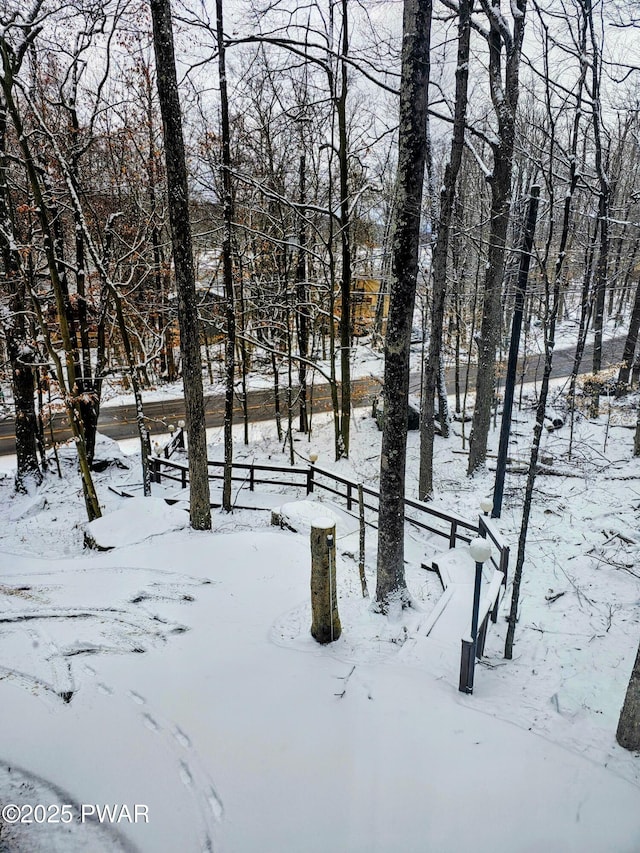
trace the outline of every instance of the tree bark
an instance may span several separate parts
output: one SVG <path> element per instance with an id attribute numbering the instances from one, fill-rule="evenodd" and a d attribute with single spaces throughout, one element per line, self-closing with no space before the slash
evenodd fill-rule
<path id="1" fill-rule="evenodd" d="M 216 30 L 221 109 L 221 173 L 223 192 L 223 233 L 222 252 L 225 301 L 226 334 L 225 345 L 225 405 L 224 428 L 224 474 L 222 504 L 223 509 L 229 513 L 232 509 L 231 495 L 233 451 L 233 423 L 236 331 L 232 257 L 233 200 L 231 178 L 230 132 L 227 86 L 222 0 L 216 0 Z"/>
<path id="2" fill-rule="evenodd" d="M 15 416 L 16 466 L 15 487 L 18 492 L 27 492 L 30 483 L 40 485 L 42 477 L 37 454 L 38 423 L 34 405 L 35 377 L 34 363 L 35 351 L 33 344 L 28 341 L 26 317 L 26 292 L 23 269 L 15 238 L 11 210 L 11 200 L 7 181 L 6 136 L 6 113 L 4 105 L 0 103 L 0 241 L 3 265 L 2 278 L 9 294 L 9 317 L 2 322 L 11 371 Z"/>
<path id="3" fill-rule="evenodd" d="M 489 245 L 484 287 L 483 308 L 480 336 L 478 343 L 478 364 L 476 384 L 476 397 L 469 451 L 468 472 L 470 476 L 485 465 L 494 391 L 496 354 L 501 324 L 501 297 L 505 263 L 507 233 L 510 215 L 512 166 L 515 141 L 515 122 L 519 88 L 519 69 L 527 0 L 513 0 L 512 5 L 514 17 L 513 34 L 504 33 L 505 20 L 500 13 L 500 0 L 480 0 L 490 24 L 489 37 L 489 71 L 491 95 L 498 126 L 498 142 L 493 144 L 493 170 L 489 180 L 491 191 L 491 203 Z M 503 46 L 505 50 L 505 67 L 503 80 L 502 61 Z"/>
<path id="4" fill-rule="evenodd" d="M 158 92 L 163 122 L 170 220 L 177 292 L 186 417 L 189 440 L 190 519 L 193 529 L 206 530 L 211 528 L 211 517 L 207 459 L 206 435 L 198 316 L 189 211 L 186 161 L 176 74 L 170 4 L 169 0 L 151 0 L 151 6 Z"/>
<path id="5" fill-rule="evenodd" d="M 382 440 L 380 476 L 379 529 L 377 565 L 377 606 L 383 613 L 398 605 L 403 608 L 410 603 L 404 572 L 404 505 L 408 404 L 410 339 L 417 281 L 421 209 L 426 153 L 426 129 L 430 64 L 430 45 L 432 6 L 431 0 L 405 0 L 404 7 L 396 214 L 393 242 L 389 310 L 385 342 L 384 403 L 385 416 Z"/>
<path id="6" fill-rule="evenodd" d="M 431 329 L 428 358 L 423 377 L 422 405 L 420 425 L 420 446 L 419 497 L 422 501 L 430 498 L 433 490 L 433 469 L 435 397 L 438 391 L 441 429 L 444 435 L 446 414 L 442 405 L 447 395 L 440 393 L 440 378 L 444 376 L 442 360 L 442 340 L 444 317 L 450 230 L 454 209 L 457 181 L 462 160 L 467 102 L 471 14 L 474 0 L 461 0 L 459 7 L 458 43 L 456 75 L 456 93 L 454 111 L 454 122 L 449 161 L 445 169 L 444 179 L 440 197 L 440 212 L 434 224 L 436 231 L 432 262 L 433 295 L 431 313 Z"/>
<path id="7" fill-rule="evenodd" d="M 340 64 L 341 76 L 340 94 L 336 99 L 336 107 L 338 122 L 338 152 L 340 179 L 340 229 L 341 251 L 341 290 L 340 343 L 341 408 L 339 457 L 349 457 L 351 405 L 351 389 L 350 366 L 352 332 L 351 327 L 351 297 L 352 279 L 351 256 L 351 215 L 349 197 L 349 159 L 346 109 L 348 82 L 346 59 L 349 47 L 347 0 L 342 0 L 342 41 L 341 50 L 342 56 Z"/>
<path id="8" fill-rule="evenodd" d="M 307 365 L 305 360 L 308 356 L 309 344 L 309 329 L 310 321 L 308 300 L 307 275 L 305 203 L 306 199 L 306 157 L 302 152 L 299 163 L 299 220 L 297 258 L 295 275 L 296 279 L 296 311 L 298 350 L 301 357 L 299 364 L 299 432 L 307 433 L 309 429 L 309 422 L 307 406 Z"/>
<path id="9" fill-rule="evenodd" d="M 42 233 L 48 271 L 55 299 L 65 360 L 66 376 L 59 356 L 52 343 L 48 327 L 44 319 L 35 290 L 31 288 L 30 294 L 40 329 L 45 338 L 47 348 L 55 368 L 57 380 L 64 396 L 64 402 L 75 441 L 88 521 L 101 517 L 101 511 L 91 474 L 89 461 L 87 457 L 84 431 L 78 405 L 78 388 L 74 358 L 78 349 L 74 346 L 68 321 L 68 312 L 65 300 L 64 266 L 56 251 L 57 241 L 43 190 L 43 177 L 37 168 L 30 145 L 30 135 L 25 132 L 20 112 L 14 97 L 14 74 L 20 69 L 14 65 L 15 55 L 6 41 L 0 39 L 0 51 L 4 73 L 0 77 L 7 112 L 14 126 L 19 142 Z"/>
<path id="10" fill-rule="evenodd" d="M 600 94 L 601 72 L 601 57 L 594 27 L 592 0 L 582 0 L 586 21 L 589 31 L 592 51 L 591 60 L 591 98 L 596 171 L 599 189 L 598 202 L 598 218 L 600 239 L 598 257 L 595 271 L 594 292 L 594 331 L 593 374 L 599 373 L 602 363 L 603 328 L 609 254 L 609 210 L 611 190 L 605 162 Z M 597 417 L 599 409 L 599 393 L 596 389 L 591 404 L 591 415 Z M 600 387 L 595 382 L 595 388 Z"/>
<path id="11" fill-rule="evenodd" d="M 627 336 L 625 342 L 621 365 L 618 377 L 618 385 L 623 386 L 628 385 L 640 328 L 640 276 L 636 285 L 636 291 Z"/>
<path id="12" fill-rule="evenodd" d="M 616 739 L 619 744 L 626 749 L 636 751 L 640 750 L 640 648 L 639 646 L 620 716 L 616 734 Z"/>

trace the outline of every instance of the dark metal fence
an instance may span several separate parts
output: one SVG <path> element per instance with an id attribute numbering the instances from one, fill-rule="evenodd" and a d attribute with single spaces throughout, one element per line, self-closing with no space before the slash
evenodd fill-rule
<path id="1" fill-rule="evenodd" d="M 345 503 L 347 511 L 358 510 L 358 484 L 346 477 L 313 465 L 306 468 L 241 462 L 232 462 L 232 483 L 248 485 L 250 492 L 260 485 L 296 488 L 308 493 L 325 492 Z M 405 498 L 404 506 L 405 520 L 414 527 L 442 538 L 448 543 L 447 548 L 453 548 L 460 544 L 468 544 L 473 538 L 480 536 L 489 538 L 494 546 L 491 560 L 496 569 L 503 572 L 505 586 L 509 560 L 509 549 L 494 523 L 487 517 L 480 516 L 477 526 L 458 515 L 439 510 L 422 501 Z M 151 455 L 149 459 L 151 468 L 152 482 L 160 483 L 165 479 L 179 483 L 182 489 L 188 486 L 188 463 L 171 460 L 165 456 Z M 379 491 L 362 484 L 364 507 L 374 517 L 366 522 L 376 528 L 379 506 Z M 223 480 L 224 461 L 208 461 L 210 481 Z"/>

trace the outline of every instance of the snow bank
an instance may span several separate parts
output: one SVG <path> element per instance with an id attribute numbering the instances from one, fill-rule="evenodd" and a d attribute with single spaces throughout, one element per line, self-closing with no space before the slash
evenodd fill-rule
<path id="1" fill-rule="evenodd" d="M 148 497 L 129 499 L 124 507 L 86 524 L 85 529 L 86 540 L 89 545 L 100 550 L 107 550 L 141 542 L 151 537 L 170 531 L 184 528 L 189 525 L 189 516 L 185 509 L 168 505 L 163 499 Z"/>
<path id="2" fill-rule="evenodd" d="M 272 523 L 296 532 L 309 534 L 312 527 L 330 527 L 338 524 L 339 520 L 338 513 L 316 501 L 303 500 L 283 504 L 272 511 Z"/>

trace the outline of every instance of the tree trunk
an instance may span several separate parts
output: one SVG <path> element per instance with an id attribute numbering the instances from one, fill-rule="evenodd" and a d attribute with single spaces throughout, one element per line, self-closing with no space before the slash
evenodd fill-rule
<path id="1" fill-rule="evenodd" d="M 640 751 L 640 648 L 639 646 L 620 716 L 616 734 L 616 741 L 627 750 Z"/>
<path id="2" fill-rule="evenodd" d="M 37 454 L 38 423 L 34 403 L 35 380 L 34 361 L 35 354 L 34 345 L 27 340 L 26 299 L 24 273 L 14 234 L 11 212 L 12 206 L 7 182 L 6 135 L 6 111 L 0 103 L 0 241 L 3 262 L 4 282 L 9 294 L 9 315 L 2 323 L 11 371 L 15 416 L 16 462 L 15 489 L 19 492 L 26 492 L 30 483 L 40 484 L 42 477 Z"/>
<path id="3" fill-rule="evenodd" d="M 527 534 L 537 470 L 537 465 L 550 382 L 557 319 L 561 301 L 563 267 L 566 261 L 568 243 L 571 230 L 573 197 L 580 179 L 576 156 L 578 140 L 581 134 L 581 102 L 586 64 L 583 64 L 577 95 L 577 108 L 574 115 L 569 186 L 564 198 L 561 236 L 554 268 L 553 282 L 551 287 L 545 273 L 546 263 L 541 263 L 541 270 L 545 276 L 545 332 L 544 339 L 545 361 L 544 371 L 536 413 L 533 442 L 530 457 L 519 539 L 505 647 L 505 658 L 512 659 L 516 623 L 518 616 L 519 594 L 524 562 Z M 549 210 L 553 211 L 553 183 L 549 187 Z M 552 165 L 554 155 L 552 143 L 550 157 Z"/>
<path id="4" fill-rule="evenodd" d="M 187 171 L 175 63 L 170 4 L 169 0 L 151 0 L 158 91 L 163 121 L 170 221 L 175 270 L 186 415 L 189 443 L 190 519 L 193 529 L 206 530 L 211 528 L 211 516 L 208 475 L 206 435 L 198 316 L 189 213 Z"/>
<path id="5" fill-rule="evenodd" d="M 513 19 L 513 33 L 508 36 L 502 32 L 506 21 L 499 13 L 499 1 L 480 0 L 490 23 L 489 40 L 489 71 L 491 95 L 498 124 L 498 141 L 493 144 L 493 169 L 489 181 L 491 189 L 491 203 L 489 245 L 485 280 L 480 338 L 478 342 L 478 364 L 476 384 L 476 397 L 469 451 L 468 471 L 470 475 L 485 465 L 494 391 L 496 355 L 501 323 L 501 297 L 505 263 L 506 241 L 510 214 L 512 165 L 515 140 L 515 122 L 519 88 L 519 69 L 527 0 L 512 0 Z M 505 67 L 503 80 L 502 61 L 503 46 L 505 50 Z"/>
<path id="6" fill-rule="evenodd" d="M 595 295 L 593 373 L 597 374 L 601 370 L 604 315 L 609 255 L 609 219 L 610 185 L 607 173 L 607 166 L 604 161 L 605 155 L 602 137 L 602 122 L 600 97 L 601 67 L 600 49 L 596 39 L 593 17 L 592 0 L 583 0 L 585 18 L 588 25 L 592 49 L 591 62 L 591 97 L 596 171 L 599 185 L 598 216 L 600 238 L 598 257 L 595 272 Z M 597 417 L 599 409 L 599 391 L 595 389 L 591 405 L 591 416 Z M 598 390 L 599 384 L 595 383 L 594 387 Z"/>
<path id="7" fill-rule="evenodd" d="M 404 507 L 409 375 L 410 338 L 417 282 L 421 207 L 426 155 L 426 128 L 430 63 L 430 43 L 432 8 L 432 0 L 405 0 L 404 7 L 396 214 L 393 242 L 389 310 L 385 343 L 384 394 L 384 423 L 381 454 L 378 551 L 377 562 L 377 607 L 387 613 L 392 606 L 407 606 L 410 601 L 404 574 Z"/>
<path id="8" fill-rule="evenodd" d="M 630 375 L 640 329 L 640 276 L 636 286 L 636 291 L 627 336 L 625 342 L 621 366 L 618 377 L 618 384 L 621 388 L 629 383 Z"/>
<path id="9" fill-rule="evenodd" d="M 511 320 L 511 334 L 505 388 L 498 454 L 497 457 L 492 516 L 497 519 L 501 516 L 508 447 L 511 430 L 511 420 L 516 381 L 517 363 L 529 270 L 538 206 L 540 186 L 532 185 L 520 258 L 520 263 L 515 296 L 514 308 Z"/>
<path id="10" fill-rule="evenodd" d="M 448 429 L 446 406 L 446 388 L 443 394 L 441 388 L 444 377 L 444 365 L 442 361 L 442 340 L 446 294 L 447 268 L 450 229 L 453 215 L 457 181 L 462 159 L 467 101 L 470 35 L 470 22 L 473 0 L 461 0 L 459 8 L 458 45 L 456 75 L 456 95 L 454 111 L 454 122 L 449 161 L 445 169 L 444 180 L 440 195 L 440 213 L 433 225 L 436 232 L 433 250 L 432 267 L 433 294 L 431 312 L 431 330 L 429 342 L 429 354 L 423 377 L 422 404 L 420 426 L 420 448 L 419 499 L 424 500 L 430 498 L 433 490 L 433 466 L 435 398 L 437 391 L 439 399 L 439 415 L 443 436 Z"/>
<path id="11" fill-rule="evenodd" d="M 54 295 L 65 359 L 66 375 L 60 358 L 52 343 L 48 327 L 43 316 L 38 298 L 33 288 L 30 293 L 40 329 L 45 339 L 47 348 L 55 368 L 57 380 L 64 396 L 65 406 L 75 441 L 88 521 L 101 517 L 101 511 L 91 474 L 86 448 L 83 426 L 78 407 L 78 390 L 75 360 L 77 349 L 73 343 L 68 321 L 67 296 L 64 280 L 65 269 L 60 257 L 56 254 L 57 238 L 51 221 L 42 183 L 43 175 L 37 168 L 30 146 L 31 136 L 25 132 L 20 112 L 13 93 L 15 69 L 12 64 L 13 56 L 5 43 L 0 38 L 0 51 L 2 55 L 3 73 L 0 77 L 7 112 L 10 116 L 19 140 L 28 179 L 42 232 L 48 271 Z"/>
<path id="12" fill-rule="evenodd" d="M 492 186 L 491 225 L 489 239 L 489 247 L 478 348 L 478 360 L 476 384 L 476 396 L 470 441 L 468 471 L 470 475 L 484 466 L 486 460 L 488 437 L 491 419 L 491 410 L 495 392 L 497 346 L 501 328 L 501 306 L 500 301 L 505 262 L 506 240 L 510 211 L 511 194 L 510 190 L 512 145 L 509 151 L 505 152 L 506 161 L 501 154 L 497 159 Z"/>
<path id="13" fill-rule="evenodd" d="M 351 217 L 349 197 L 349 161 L 346 108 L 347 90 L 347 69 L 346 58 L 349 50 L 347 0 L 342 0 L 342 58 L 340 63 L 341 73 L 340 95 L 336 99 L 336 106 L 338 122 L 338 156 L 340 167 L 340 228 L 341 250 L 341 312 L 340 321 L 341 409 L 339 457 L 348 457 L 350 438 L 351 399 L 350 363 L 351 347 L 351 294 L 352 280 L 351 257 Z"/>
<path id="14" fill-rule="evenodd" d="M 300 155 L 299 182 L 299 202 L 300 206 L 296 271 L 296 310 L 298 351 L 301 358 L 299 364 L 299 431 L 306 434 L 309 429 L 309 422 L 307 404 L 307 365 L 305 360 L 308 356 L 309 344 L 309 311 L 307 285 L 306 258 L 306 227 L 304 206 L 306 198 L 306 159 L 304 153 Z"/>
<path id="15" fill-rule="evenodd" d="M 221 173 L 223 192 L 223 233 L 222 250 L 225 299 L 226 335 L 225 346 L 225 405 L 224 428 L 224 475 L 222 505 L 225 511 L 230 512 L 232 508 L 231 497 L 233 450 L 233 419 L 235 364 L 235 344 L 236 334 L 232 258 L 232 239 L 233 201 L 231 181 L 230 128 L 228 102 L 222 0 L 216 0 L 216 34 L 218 49 L 218 63 L 221 109 Z"/>
<path id="16" fill-rule="evenodd" d="M 282 441 L 281 411 L 280 406 L 279 381 L 279 370 L 275 353 L 272 350 L 271 355 L 271 361 L 273 377 L 273 388 L 274 410 L 277 432 L 277 437 L 279 442 Z"/>

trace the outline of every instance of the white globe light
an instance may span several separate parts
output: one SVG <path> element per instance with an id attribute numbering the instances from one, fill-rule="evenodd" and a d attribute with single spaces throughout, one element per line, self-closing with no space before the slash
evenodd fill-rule
<path id="1" fill-rule="evenodd" d="M 479 537 L 471 541 L 469 548 L 471 556 L 475 562 L 482 563 L 486 562 L 491 556 L 491 546 L 487 539 Z"/>
<path id="2" fill-rule="evenodd" d="M 182 419 L 178 421 L 178 426 L 180 429 L 184 429 L 185 425 L 185 421 Z"/>
<path id="3" fill-rule="evenodd" d="M 482 512 L 486 514 L 493 510 L 493 500 L 490 498 L 483 498 L 480 502 L 480 508 Z"/>
<path id="4" fill-rule="evenodd" d="M 315 452 L 313 452 L 309 454 L 309 460 L 313 465 L 317 460 L 319 455 Z"/>

